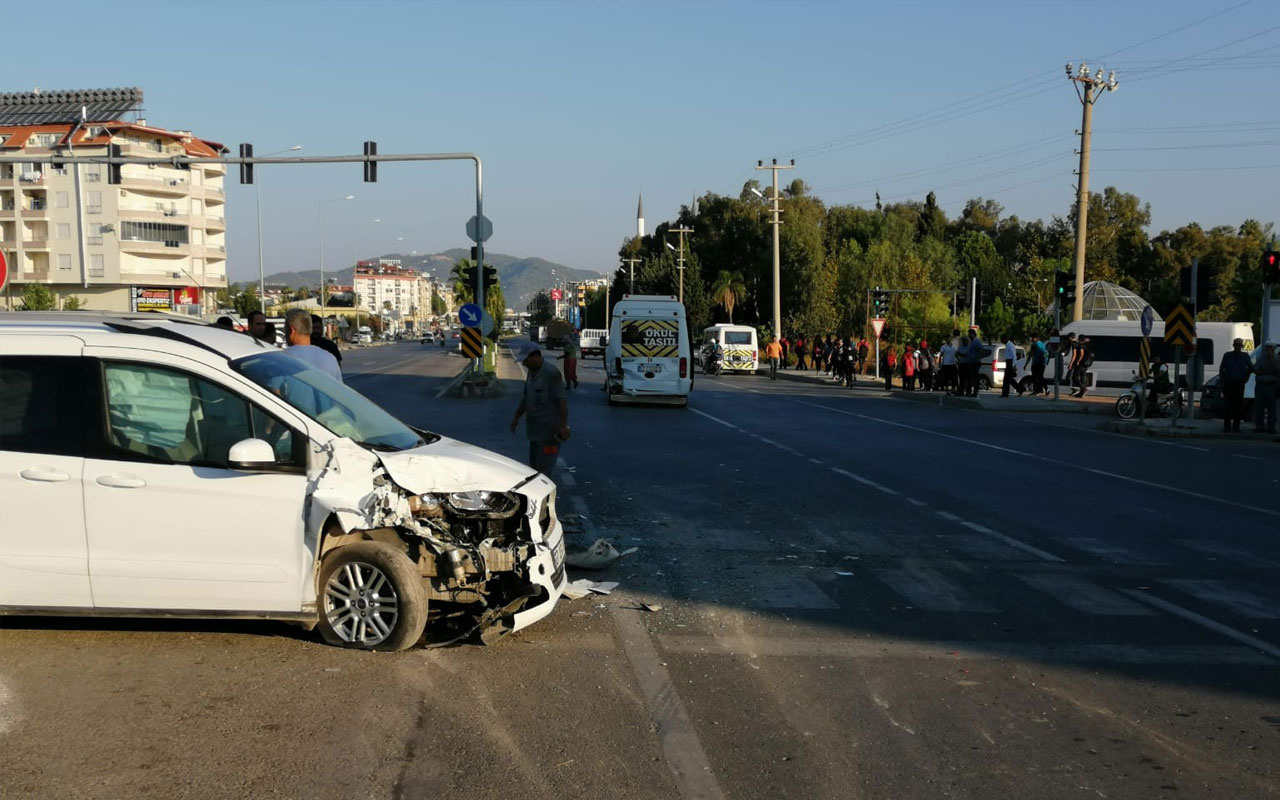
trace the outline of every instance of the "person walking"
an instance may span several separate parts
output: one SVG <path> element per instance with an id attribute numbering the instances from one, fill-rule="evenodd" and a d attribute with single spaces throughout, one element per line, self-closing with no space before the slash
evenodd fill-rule
<path id="1" fill-rule="evenodd" d="M 1274 341 L 1269 341 L 1264 345 L 1262 354 L 1258 357 L 1255 369 L 1255 431 L 1272 434 L 1277 433 L 1277 392 L 1280 382 L 1280 354 Z"/>
<path id="2" fill-rule="evenodd" d="M 791 343 L 785 335 L 780 340 L 781 348 L 782 348 L 781 352 L 779 368 L 786 369 L 788 360 L 791 352 Z"/>
<path id="3" fill-rule="evenodd" d="M 1047 350 L 1043 341 L 1039 336 L 1033 336 L 1032 344 L 1024 362 L 1024 369 L 1030 367 L 1032 384 L 1031 389 L 1034 395 L 1046 394 L 1047 389 L 1044 377 L 1048 356 Z"/>
<path id="4" fill-rule="evenodd" d="M 967 360 L 969 339 L 961 335 L 959 330 L 954 330 L 955 340 L 954 344 L 957 369 L 956 392 L 957 396 L 966 396 L 968 392 L 968 380 L 969 374 L 966 364 Z"/>
<path id="5" fill-rule="evenodd" d="M 854 383 L 857 357 L 857 350 L 851 335 L 843 340 L 842 349 L 842 375 L 846 388 L 852 388 Z"/>
<path id="6" fill-rule="evenodd" d="M 564 379 L 566 387 L 575 390 L 579 387 L 577 372 L 577 365 L 581 355 L 580 339 L 578 331 L 573 331 L 565 338 L 562 354 L 559 358 L 564 361 Z"/>
<path id="7" fill-rule="evenodd" d="M 892 385 L 892 376 L 897 364 L 896 354 L 893 347 L 889 346 L 883 351 L 881 367 L 885 382 L 884 391 L 891 391 Z"/>
<path id="8" fill-rule="evenodd" d="M 965 353 L 964 369 L 967 374 L 966 386 L 969 397 L 977 397 L 979 392 L 979 376 L 985 348 L 976 330 L 970 329 L 968 333 L 968 343 Z"/>
<path id="9" fill-rule="evenodd" d="M 820 372 L 823 368 L 823 360 L 825 355 L 823 342 L 821 337 L 815 337 L 813 341 L 813 349 L 812 356 L 813 368 L 815 372 Z"/>
<path id="10" fill-rule="evenodd" d="M 902 362 L 903 387 L 904 391 L 914 391 L 915 387 L 916 373 L 916 352 L 913 346 L 908 344 L 905 349 Z"/>
<path id="11" fill-rule="evenodd" d="M 862 336 L 858 342 L 857 347 L 857 370 L 859 374 L 865 374 L 868 368 L 868 356 L 870 348 L 865 336 Z"/>
<path id="12" fill-rule="evenodd" d="M 797 357 L 796 370 L 805 370 L 807 367 L 806 363 L 807 345 L 802 337 L 797 337 L 793 347 Z"/>
<path id="13" fill-rule="evenodd" d="M 770 366 L 770 380 L 777 380 L 777 372 L 782 354 L 782 347 L 776 335 L 774 335 L 766 346 L 765 350 Z"/>
<path id="14" fill-rule="evenodd" d="M 521 417 L 526 416 L 526 435 L 529 443 L 528 462 L 530 466 L 548 477 L 552 476 L 561 444 L 569 438 L 567 394 L 562 376 L 551 364 L 545 362 L 541 349 L 535 346 L 526 352 L 523 362 L 527 372 L 521 400 L 510 422 L 509 428 L 512 434 L 516 432 Z"/>
<path id="15" fill-rule="evenodd" d="M 1220 363 L 1219 372 L 1225 408 L 1223 422 L 1223 432 L 1239 432 L 1243 414 L 1243 395 L 1246 383 L 1253 371 L 1253 365 L 1248 356 L 1243 350 L 1243 339 L 1235 338 L 1232 350 L 1224 354 Z"/>
<path id="16" fill-rule="evenodd" d="M 934 358 L 927 340 L 922 339 L 919 344 L 918 355 L 918 377 L 922 390 L 928 392 L 934 391 Z"/>
<path id="17" fill-rule="evenodd" d="M 1024 392 L 1016 374 L 1017 370 L 1016 347 L 1011 336 L 1007 336 L 1003 347 L 1004 375 L 1002 383 L 1002 398 L 1008 398 L 1011 384 L 1016 390 L 1020 398 Z"/>

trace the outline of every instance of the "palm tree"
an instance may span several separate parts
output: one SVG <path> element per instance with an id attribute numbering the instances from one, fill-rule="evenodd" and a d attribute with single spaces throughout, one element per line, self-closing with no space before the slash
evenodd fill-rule
<path id="1" fill-rule="evenodd" d="M 744 278 L 741 271 L 735 271 L 721 270 L 713 283 L 711 293 L 713 301 L 725 308 L 731 324 L 733 311 L 737 303 L 746 297 L 746 290 Z"/>

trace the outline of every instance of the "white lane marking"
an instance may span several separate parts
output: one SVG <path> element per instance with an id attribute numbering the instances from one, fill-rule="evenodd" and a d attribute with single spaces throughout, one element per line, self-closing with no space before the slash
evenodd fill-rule
<path id="1" fill-rule="evenodd" d="M 907 497 L 906 500 L 913 505 L 919 507 L 925 507 L 928 503 L 915 498 Z"/>
<path id="2" fill-rule="evenodd" d="M 1141 602 L 1148 604 L 1246 645 L 1280 660 L 1280 648 L 1185 608 L 1135 589 L 1127 589 L 1119 591 Z"/>
<path id="3" fill-rule="evenodd" d="M 1201 500 L 1205 500 L 1275 517 L 1280 517 L 1280 511 L 1237 502 L 1211 495 L 1179 488 L 1082 465 L 1058 460 L 1044 456 L 977 440 L 922 428 L 890 420 L 857 413 L 805 401 L 792 399 L 792 402 L 913 431 L 1048 463 L 1058 468 L 1067 467 L 1114 479 L 1175 493 Z"/>
<path id="4" fill-rule="evenodd" d="M 825 463 L 820 460 L 811 457 L 807 459 L 810 463 L 821 466 Z"/>
<path id="5" fill-rule="evenodd" d="M 1155 613 L 1147 607 L 1139 604 L 1118 593 L 1079 578 L 1066 575 L 1044 574 L 1019 575 L 1017 578 L 1037 590 L 1049 595 L 1066 606 L 1086 614 L 1106 616 L 1150 616 Z"/>
<path id="6" fill-rule="evenodd" d="M 960 522 L 963 520 L 958 516 L 946 511 L 936 511 L 935 514 L 940 518 L 955 522 Z"/>
<path id="7" fill-rule="evenodd" d="M 688 410 L 696 414 L 728 428 L 739 431 L 743 430 L 739 426 L 721 419 L 695 408 L 689 408 Z"/>
<path id="8" fill-rule="evenodd" d="M 12 731 L 20 719 L 20 715 L 17 702 L 12 692 L 0 678 L 0 735 L 6 734 Z"/>
<path id="9" fill-rule="evenodd" d="M 886 494 L 896 496 L 900 494 L 899 492 L 881 484 L 843 469 L 832 467 L 831 471 L 870 487 L 878 490 Z"/>
<path id="10" fill-rule="evenodd" d="M 572 488 L 576 487 L 576 480 L 571 472 L 567 468 L 567 462 L 561 457 L 557 457 L 556 464 L 560 472 L 560 481 L 565 487 Z"/>
<path id="11" fill-rule="evenodd" d="M 1250 591 L 1236 587 L 1224 581 L 1192 579 L 1169 579 L 1162 582 L 1178 590 L 1186 593 L 1206 602 L 1226 609 L 1242 617 L 1253 619 L 1280 619 L 1280 609 L 1275 602 Z"/>
<path id="12" fill-rule="evenodd" d="M 1251 460 L 1260 460 L 1260 457 L 1248 455 L 1240 454 L 1234 454 L 1239 458 Z"/>
<path id="13" fill-rule="evenodd" d="M 1109 542 L 1090 537 L 1068 537 L 1063 540 L 1070 547 L 1087 552 L 1095 556 L 1118 564 L 1140 566 L 1162 565 L 1166 562 L 1160 558 L 1146 555 L 1136 550 L 1122 547 Z"/>
<path id="14" fill-rule="evenodd" d="M 656 733 L 666 762 L 682 798 L 715 799 L 724 796 L 690 719 L 671 680 L 668 670 L 659 657 L 644 620 L 636 611 L 614 606 L 612 612 L 621 643 L 631 665 L 647 711 L 656 728 Z"/>
<path id="15" fill-rule="evenodd" d="M 875 574 L 877 578 L 917 609 L 944 612 L 994 613 L 994 609 L 978 600 L 931 569 L 915 566 L 901 569 L 876 570 Z"/>
<path id="16" fill-rule="evenodd" d="M 1057 562 L 1063 562 L 1064 559 L 1009 536 L 998 532 L 980 524 L 968 521 L 960 521 L 962 526 L 974 531 L 994 538 L 1010 546 L 1046 561 Z"/>

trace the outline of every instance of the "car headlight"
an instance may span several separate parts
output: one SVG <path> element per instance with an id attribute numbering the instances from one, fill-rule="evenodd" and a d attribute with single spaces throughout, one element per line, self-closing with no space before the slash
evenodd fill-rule
<path id="1" fill-rule="evenodd" d="M 516 514 L 521 509 L 520 497 L 512 492 L 471 491 L 423 495 L 422 500 L 428 504 L 442 505 L 461 516 L 506 519 Z"/>

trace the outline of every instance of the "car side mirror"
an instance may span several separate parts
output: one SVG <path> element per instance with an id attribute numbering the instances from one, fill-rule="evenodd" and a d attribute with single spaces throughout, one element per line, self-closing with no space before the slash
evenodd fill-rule
<path id="1" fill-rule="evenodd" d="M 228 465 L 231 469 L 253 471 L 269 470 L 277 467 L 274 451 L 270 444 L 259 438 L 250 438 L 238 442 L 231 446 L 228 456 Z"/>

